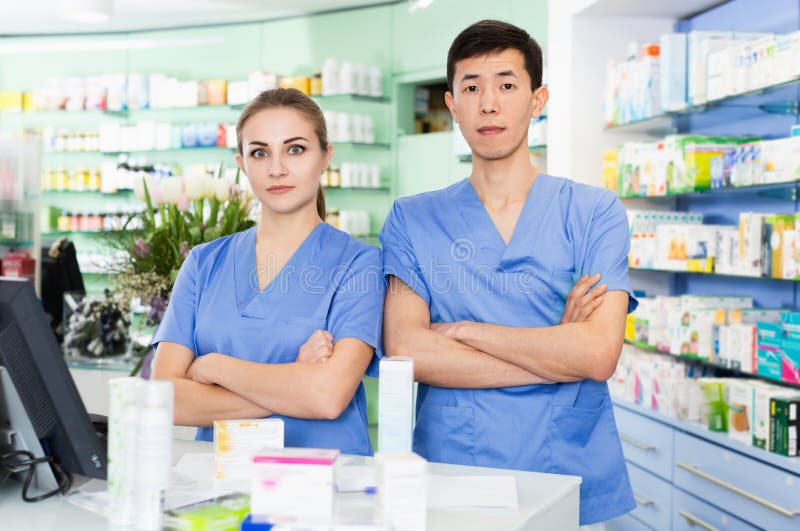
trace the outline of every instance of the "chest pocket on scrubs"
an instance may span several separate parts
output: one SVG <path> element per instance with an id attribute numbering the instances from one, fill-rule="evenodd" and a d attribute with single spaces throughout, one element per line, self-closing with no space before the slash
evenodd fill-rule
<path id="1" fill-rule="evenodd" d="M 430 404 L 427 400 L 420 409 L 414 433 L 414 451 L 426 456 L 428 460 L 436 462 L 455 462 L 463 464 L 473 464 L 475 447 L 474 416 L 473 407 L 442 406 Z"/>
<path id="2" fill-rule="evenodd" d="M 298 352 L 300 348 L 316 330 L 325 329 L 326 325 L 325 319 L 312 318 L 297 316 L 291 316 L 286 318 L 276 327 L 277 329 L 273 332 L 279 335 L 278 343 L 282 346 L 277 354 L 278 358 L 273 362 L 278 363 L 288 363 L 296 361 Z"/>

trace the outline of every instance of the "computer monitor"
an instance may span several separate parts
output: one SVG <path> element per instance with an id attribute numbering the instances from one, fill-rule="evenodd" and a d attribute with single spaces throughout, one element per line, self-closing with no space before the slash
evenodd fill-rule
<path id="1" fill-rule="evenodd" d="M 10 376 L 45 454 L 53 457 L 63 470 L 84 476 L 106 479 L 106 452 L 97 435 L 69 372 L 62 353 L 31 283 L 25 280 L 0 277 L 0 363 Z"/>

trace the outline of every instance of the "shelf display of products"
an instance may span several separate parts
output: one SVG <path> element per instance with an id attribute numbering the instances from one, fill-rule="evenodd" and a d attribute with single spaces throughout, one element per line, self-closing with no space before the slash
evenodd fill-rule
<path id="1" fill-rule="evenodd" d="M 703 214 L 674 211 L 628 209 L 631 243 L 629 262 L 630 268 L 685 272 L 713 273 L 775 279 L 800 280 L 800 213 L 786 215 L 748 212 L 740 212 L 738 226 L 703 224 Z"/>
<path id="2" fill-rule="evenodd" d="M 50 78 L 44 86 L 35 88 L 29 92 L 5 90 L 0 92 L 0 112 L 27 112 L 60 110 L 75 111 L 88 110 L 121 111 L 149 109 L 164 109 L 222 105 L 243 105 L 262 91 L 281 86 L 295 88 L 308 95 L 323 96 L 354 94 L 379 98 L 384 95 L 382 70 L 377 66 L 360 64 L 328 58 L 320 71 L 311 76 L 282 77 L 270 72 L 252 71 L 245 80 L 212 79 L 208 80 L 182 80 L 160 73 L 148 74 L 118 74 L 86 77 Z"/>
<path id="3" fill-rule="evenodd" d="M 788 457 L 797 456 L 797 437 L 788 435 L 796 433 L 797 416 L 787 415 L 786 409 L 800 400 L 800 388 L 781 386 L 750 378 L 735 378 L 715 377 L 712 368 L 694 364 L 690 361 L 671 358 L 651 353 L 631 345 L 625 345 L 616 372 L 609 382 L 609 388 L 613 397 L 680 420 L 700 425 L 711 431 L 725 433 L 732 439 L 743 444 Z"/>
<path id="4" fill-rule="evenodd" d="M 648 297 L 642 298 L 636 312 L 629 315 L 626 330 L 626 341 L 661 352 L 692 357 L 720 367 L 731 369 L 777 382 L 800 384 L 800 313 L 784 309 L 772 309 L 754 308 L 751 297 L 722 297 L 684 295 Z"/>
<path id="5" fill-rule="evenodd" d="M 669 33 L 660 36 L 659 43 L 646 44 L 639 50 L 633 49 L 626 62 L 611 61 L 607 67 L 604 106 L 604 123 L 607 128 L 647 119 L 669 112 L 681 112 L 727 98 L 795 80 L 800 74 L 800 32 L 779 35 L 770 33 L 722 31 L 692 31 L 687 33 Z"/>

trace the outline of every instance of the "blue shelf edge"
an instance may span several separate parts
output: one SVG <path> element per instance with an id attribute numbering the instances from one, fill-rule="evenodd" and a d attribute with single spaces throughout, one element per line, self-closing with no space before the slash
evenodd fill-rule
<path id="1" fill-rule="evenodd" d="M 747 445 L 729 438 L 727 434 L 713 432 L 701 425 L 677 419 L 617 398 L 611 398 L 614 405 L 641 415 L 689 434 L 706 440 L 727 449 L 763 462 L 800 476 L 800 458 L 791 458 L 772 453 L 767 450 Z"/>
<path id="2" fill-rule="evenodd" d="M 699 275 L 707 277 L 720 277 L 731 278 L 750 279 L 767 281 L 790 282 L 800 282 L 799 278 L 790 279 L 769 277 L 728 274 L 724 273 L 708 272 L 680 270 L 629 267 L 629 271 L 638 271 L 687 275 Z"/>

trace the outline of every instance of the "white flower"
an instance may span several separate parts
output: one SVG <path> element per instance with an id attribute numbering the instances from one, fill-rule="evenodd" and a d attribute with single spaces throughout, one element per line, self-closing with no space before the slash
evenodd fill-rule
<path id="1" fill-rule="evenodd" d="M 152 197 L 153 181 L 152 175 L 148 174 L 144 176 L 138 177 L 134 179 L 133 188 L 135 196 L 141 201 L 145 201 L 144 185 L 146 182 L 148 191 Z"/>
<path id="2" fill-rule="evenodd" d="M 208 176 L 205 174 L 199 174 L 197 173 L 188 175 L 185 182 L 186 194 L 189 200 L 194 201 L 206 197 L 206 180 Z"/>
<path id="3" fill-rule="evenodd" d="M 163 196 L 164 204 L 177 204 L 181 191 L 182 184 L 181 183 L 181 178 L 177 177 L 169 177 L 162 180 L 160 184 Z"/>
<path id="4" fill-rule="evenodd" d="M 215 195 L 217 200 L 221 202 L 227 201 L 230 195 L 230 183 L 226 178 L 222 178 L 215 181 Z"/>

